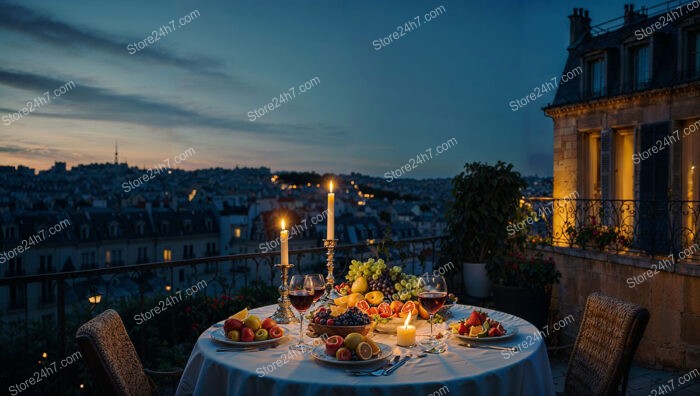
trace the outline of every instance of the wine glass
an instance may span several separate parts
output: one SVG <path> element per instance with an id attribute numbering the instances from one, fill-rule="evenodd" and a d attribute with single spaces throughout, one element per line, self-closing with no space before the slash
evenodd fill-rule
<path id="1" fill-rule="evenodd" d="M 447 287 L 445 279 L 441 276 L 426 274 L 419 278 L 418 291 L 419 291 L 418 298 L 420 305 L 430 314 L 430 338 L 422 342 L 426 352 L 437 353 L 442 353 L 445 349 L 443 343 L 435 338 L 433 334 L 433 318 L 435 313 L 439 311 L 444 304 L 447 298 Z"/>
<path id="2" fill-rule="evenodd" d="M 322 274 L 312 274 L 307 276 L 310 277 L 314 287 L 314 304 L 324 295 L 326 285 L 326 281 Z"/>
<path id="3" fill-rule="evenodd" d="M 306 275 L 293 275 L 289 283 L 289 291 L 288 296 L 292 306 L 300 313 L 300 336 L 298 344 L 289 347 L 291 349 L 295 349 L 299 351 L 304 351 L 307 347 L 303 339 L 303 325 L 304 313 L 312 304 L 314 300 L 314 285 L 311 277 Z"/>

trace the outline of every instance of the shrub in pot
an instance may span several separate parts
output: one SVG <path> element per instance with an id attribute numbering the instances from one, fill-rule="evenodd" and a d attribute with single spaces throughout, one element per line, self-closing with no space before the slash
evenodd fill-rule
<path id="1" fill-rule="evenodd" d="M 474 297 L 485 298 L 490 296 L 490 285 L 485 266 L 487 262 L 503 253 L 508 245 L 508 234 L 507 227 L 516 215 L 521 197 L 521 191 L 527 184 L 518 172 L 513 171 L 513 165 L 498 161 L 494 166 L 477 162 L 465 164 L 463 171 L 452 180 L 452 197 L 447 208 L 447 238 L 446 251 L 454 262 L 462 263 L 466 293 Z"/>
<path id="2" fill-rule="evenodd" d="M 530 322 L 540 329 L 547 324 L 552 288 L 553 284 L 558 283 L 561 276 L 552 258 L 546 258 L 540 253 L 529 256 L 519 251 L 514 251 L 488 263 L 487 267 L 488 275 L 493 284 L 495 309 L 518 316 Z"/>

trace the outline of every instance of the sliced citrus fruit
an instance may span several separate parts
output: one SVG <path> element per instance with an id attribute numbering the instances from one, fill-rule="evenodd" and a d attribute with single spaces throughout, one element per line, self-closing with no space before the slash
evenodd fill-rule
<path id="1" fill-rule="evenodd" d="M 389 304 L 384 302 L 378 305 L 377 309 L 380 314 L 388 314 L 390 317 L 393 312 Z"/>
<path id="2" fill-rule="evenodd" d="M 365 299 L 364 295 L 360 293 L 354 293 L 348 296 L 347 305 L 349 307 L 354 307 L 360 301 L 364 301 Z"/>
<path id="3" fill-rule="evenodd" d="M 358 357 L 362 360 L 366 360 L 370 359 L 373 355 L 373 350 L 369 343 L 365 342 L 360 342 L 355 349 L 355 351 Z"/>
<path id="4" fill-rule="evenodd" d="M 242 321 L 246 319 L 248 316 L 249 315 L 248 310 L 249 309 L 245 308 L 244 309 L 240 311 L 235 314 L 230 316 L 229 319 L 234 318 L 232 319 L 237 319 Z"/>
<path id="5" fill-rule="evenodd" d="M 365 313 L 370 309 L 370 307 L 369 303 L 365 300 L 361 300 L 356 303 L 355 306 L 356 307 L 361 311 Z"/>
<path id="6" fill-rule="evenodd" d="M 371 307 L 367 312 L 368 315 L 376 315 L 380 313 L 376 307 Z"/>
<path id="7" fill-rule="evenodd" d="M 381 348 L 372 340 L 366 337 L 365 338 L 365 342 L 369 344 L 371 346 L 372 350 L 372 355 L 377 355 L 381 352 Z"/>
<path id="8" fill-rule="evenodd" d="M 469 334 L 470 337 L 477 337 L 484 331 L 482 326 L 478 325 L 474 326 L 473 325 L 470 329 Z"/>
<path id="9" fill-rule="evenodd" d="M 348 303 L 348 300 L 349 296 L 345 296 L 341 297 L 334 299 L 334 303 L 338 306 L 344 307 L 343 306 L 347 307 Z"/>
<path id="10" fill-rule="evenodd" d="M 402 307 L 400 312 L 399 313 L 399 317 L 403 318 L 407 317 L 409 312 L 411 312 L 413 318 L 414 317 L 415 318 L 418 314 L 418 310 L 416 304 L 412 301 L 407 301 Z"/>
<path id="11" fill-rule="evenodd" d="M 348 308 L 339 306 L 332 305 L 330 306 L 331 314 L 329 314 L 333 317 L 337 317 L 337 316 L 341 315 L 347 311 L 347 309 Z"/>

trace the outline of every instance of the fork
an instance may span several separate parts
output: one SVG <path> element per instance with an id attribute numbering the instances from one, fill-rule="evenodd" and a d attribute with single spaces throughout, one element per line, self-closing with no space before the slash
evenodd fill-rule
<path id="1" fill-rule="evenodd" d="M 400 357 L 401 356 L 397 355 L 389 362 L 388 362 L 383 366 L 377 369 L 371 370 L 345 370 L 346 373 L 355 376 L 381 376 L 385 371 L 389 369 L 393 366 L 399 361 Z"/>
<path id="2" fill-rule="evenodd" d="M 479 348 L 490 349 L 501 350 L 510 351 L 512 352 L 517 350 L 517 348 L 515 347 L 505 347 L 490 345 L 475 345 L 467 343 L 462 343 L 459 345 L 469 348 Z"/>

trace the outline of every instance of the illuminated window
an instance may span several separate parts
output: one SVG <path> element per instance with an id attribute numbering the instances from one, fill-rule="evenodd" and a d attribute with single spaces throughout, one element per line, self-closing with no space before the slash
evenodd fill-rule
<path id="1" fill-rule="evenodd" d="M 234 232 L 235 238 L 241 238 L 241 229 L 237 227 L 238 228 L 235 228 Z"/>
<path id="2" fill-rule="evenodd" d="M 112 259 L 111 252 L 110 250 L 106 250 L 105 253 L 105 264 L 106 266 L 110 266 Z"/>
<path id="3" fill-rule="evenodd" d="M 163 252 L 163 260 L 167 262 L 171 261 L 172 259 L 172 251 L 169 249 L 164 249 Z"/>

